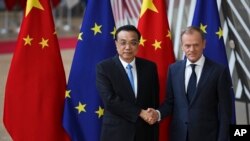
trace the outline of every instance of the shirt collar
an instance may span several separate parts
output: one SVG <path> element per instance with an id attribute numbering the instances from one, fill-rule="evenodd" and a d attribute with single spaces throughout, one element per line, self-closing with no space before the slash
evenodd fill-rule
<path id="1" fill-rule="evenodd" d="M 125 67 L 129 64 L 132 65 L 133 68 L 137 67 L 135 65 L 135 58 L 131 61 L 133 62 L 128 63 L 122 60 L 120 56 L 119 55 L 119 60 L 120 60 L 124 68 L 127 68 Z"/>

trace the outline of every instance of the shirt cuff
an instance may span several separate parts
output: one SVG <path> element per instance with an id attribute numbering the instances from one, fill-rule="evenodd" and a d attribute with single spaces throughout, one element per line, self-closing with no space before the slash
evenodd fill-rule
<path id="1" fill-rule="evenodd" d="M 159 110 L 156 110 L 156 111 L 158 114 L 158 121 L 157 119 L 158 123 L 161 119 L 161 114 Z"/>

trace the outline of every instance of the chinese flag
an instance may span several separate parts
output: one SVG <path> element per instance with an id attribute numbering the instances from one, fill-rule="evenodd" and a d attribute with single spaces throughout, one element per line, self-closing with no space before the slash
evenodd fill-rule
<path id="1" fill-rule="evenodd" d="M 19 5 L 24 9 L 25 9 L 26 3 L 27 0 L 19 0 Z M 55 7 L 60 3 L 60 0 L 50 0 L 54 8 Z M 6 0 L 6 1 L 7 1 L 8 0 Z"/>
<path id="2" fill-rule="evenodd" d="M 160 94 L 159 98 L 160 104 L 165 99 L 166 93 L 166 87 L 167 73 L 169 65 L 175 61 L 172 42 L 171 37 L 168 21 L 166 14 L 166 7 L 165 0 L 143 0 L 141 9 L 140 18 L 138 24 L 138 28 L 140 31 L 142 36 L 140 42 L 138 56 L 154 61 L 157 65 L 159 77 L 160 85 Z M 169 134 L 168 129 L 170 118 L 166 118 L 160 122 L 159 133 L 159 141 L 167 141 L 170 139 L 168 138 Z"/>
<path id="3" fill-rule="evenodd" d="M 65 74 L 60 53 L 59 46 L 55 29 L 49 0 L 28 0 L 23 19 L 20 32 L 18 37 L 17 44 L 12 60 L 6 85 L 4 109 L 4 116 L 3 118 L 5 127 L 14 141 L 63 141 L 68 140 L 66 133 L 62 125 L 62 119 L 66 85 L 66 81 Z"/>

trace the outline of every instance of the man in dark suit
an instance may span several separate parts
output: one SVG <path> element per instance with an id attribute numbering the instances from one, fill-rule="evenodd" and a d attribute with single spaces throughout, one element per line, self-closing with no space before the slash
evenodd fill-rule
<path id="1" fill-rule="evenodd" d="M 96 80 L 97 88 L 104 104 L 104 114 L 100 141 L 156 141 L 158 136 L 157 131 L 157 124 L 153 125 L 149 125 L 144 119 L 149 116 L 146 110 L 148 107 L 152 107 L 156 108 L 158 106 L 158 93 L 159 89 L 157 69 L 156 64 L 150 61 L 141 58 L 135 57 L 138 50 L 139 42 L 141 36 L 139 31 L 133 25 L 126 25 L 117 29 L 115 36 L 115 41 L 118 54 L 112 58 L 102 61 L 96 67 L 97 76 Z M 127 66 L 131 66 L 128 69 Z"/>
<path id="2" fill-rule="evenodd" d="M 171 65 L 168 71 L 167 90 L 167 97 L 165 101 L 158 110 L 157 112 L 151 109 L 155 116 L 147 121 L 153 123 L 157 120 L 159 120 L 169 115 L 172 115 L 172 120 L 170 126 L 170 141 L 229 141 L 229 127 L 232 114 L 231 95 L 230 97 L 231 80 L 228 70 L 225 66 L 215 63 L 203 55 L 203 51 L 205 47 L 205 39 L 202 31 L 198 28 L 192 26 L 187 28 L 182 32 L 181 37 L 182 50 L 185 54 L 186 58 Z"/>

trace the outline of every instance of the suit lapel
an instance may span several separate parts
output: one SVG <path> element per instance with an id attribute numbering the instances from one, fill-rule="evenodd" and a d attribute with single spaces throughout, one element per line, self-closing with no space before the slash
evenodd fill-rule
<path id="1" fill-rule="evenodd" d="M 120 60 L 119 61 L 119 57 L 120 56 L 116 55 L 113 60 L 114 60 L 116 67 L 115 65 L 115 69 L 118 69 L 119 74 L 120 72 L 121 77 L 119 78 L 122 78 L 118 81 L 123 81 L 125 82 L 120 84 L 125 84 L 127 85 L 123 86 L 124 88 L 129 90 L 128 96 L 132 99 L 136 100 L 135 99 L 135 95 L 130 83 L 129 79 L 125 70 Z"/>
<path id="2" fill-rule="evenodd" d="M 179 80 L 181 83 L 181 94 L 184 94 L 182 95 L 183 99 L 185 99 L 187 105 L 188 105 L 187 94 L 186 96 L 185 85 L 185 73 L 186 63 L 186 59 L 180 63 L 183 63 L 181 64 L 180 75 L 179 79 L 176 80 Z"/>
<path id="3" fill-rule="evenodd" d="M 141 61 L 137 58 L 136 57 L 135 63 L 136 67 L 137 79 L 137 101 L 139 99 L 141 95 L 140 90 L 140 89 L 144 87 L 142 85 L 143 83 L 142 80 L 143 82 L 142 77 L 143 79 L 142 73 L 139 72 L 143 71 L 143 67 L 139 62 Z M 138 65 L 139 64 L 141 65 Z"/>

